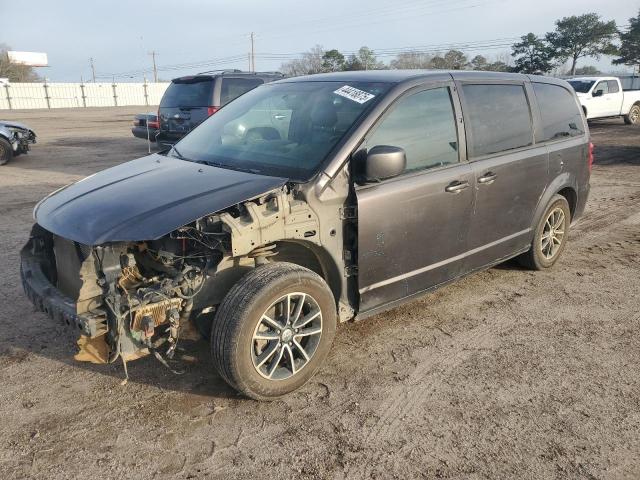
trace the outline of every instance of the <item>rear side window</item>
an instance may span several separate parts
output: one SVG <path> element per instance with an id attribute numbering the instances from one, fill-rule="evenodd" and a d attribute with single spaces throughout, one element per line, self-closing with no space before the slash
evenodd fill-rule
<path id="1" fill-rule="evenodd" d="M 423 91 L 403 97 L 394 105 L 389 113 L 375 129 L 366 142 L 367 149 L 379 145 L 386 145 L 400 147 L 405 150 L 407 161 L 406 171 L 413 171 L 437 167 L 458 162 L 458 151 L 456 123 L 449 88 L 443 87 Z"/>
<path id="2" fill-rule="evenodd" d="M 609 80 L 607 81 L 608 85 L 608 92 L 611 93 L 618 93 L 619 91 L 619 86 L 617 81 L 613 80 Z"/>
<path id="3" fill-rule="evenodd" d="M 530 145 L 532 144 L 532 128 L 530 111 L 524 88 L 520 85 L 494 84 L 467 84 L 462 87 L 465 100 L 465 113 L 467 120 L 467 129 L 471 132 L 469 144 L 470 156 L 474 157 L 506 151 Z"/>
<path id="4" fill-rule="evenodd" d="M 584 133 L 584 129 L 582 115 L 573 94 L 561 86 L 548 84 L 533 83 L 533 87 L 540 111 L 543 127 L 542 136 L 541 141 L 557 140 L 562 138 L 579 136 Z"/>
<path id="5" fill-rule="evenodd" d="M 209 79 L 208 80 L 180 82 L 172 82 L 167 89 L 161 100 L 160 107 L 202 107 L 211 106 L 213 94 L 213 80 Z"/>
<path id="6" fill-rule="evenodd" d="M 226 78 L 222 77 L 220 106 L 224 106 L 224 105 L 250 90 L 264 83 L 263 79 L 255 78 Z"/>

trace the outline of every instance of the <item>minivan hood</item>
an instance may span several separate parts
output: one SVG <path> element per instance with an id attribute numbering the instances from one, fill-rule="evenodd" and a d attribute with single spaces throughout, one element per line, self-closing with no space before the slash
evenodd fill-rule
<path id="1" fill-rule="evenodd" d="M 282 178 L 265 176 L 209 166 L 165 156 L 154 154 L 100 172 L 54 192 L 39 203 L 34 210 L 34 218 L 40 226 L 59 236 L 87 245 L 95 245 L 118 241 L 140 241 L 157 239 L 184 225 L 203 217 L 283 186 L 287 180 Z"/>

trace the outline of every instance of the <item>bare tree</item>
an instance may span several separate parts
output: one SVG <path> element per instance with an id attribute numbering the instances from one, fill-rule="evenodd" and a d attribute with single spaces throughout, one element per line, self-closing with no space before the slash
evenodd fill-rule
<path id="1" fill-rule="evenodd" d="M 383 62 L 378 61 L 374 51 L 363 45 L 355 56 L 353 53 L 346 61 L 343 69 L 349 71 L 358 70 L 369 70 L 382 69 L 386 68 Z"/>
<path id="2" fill-rule="evenodd" d="M 284 63 L 279 70 L 288 76 L 298 76 L 319 73 L 323 71 L 323 64 L 325 51 L 321 45 L 317 45 L 305 53 L 304 52 L 301 58 L 292 60 L 290 62 Z"/>
<path id="3" fill-rule="evenodd" d="M 422 52 L 417 51 L 415 52 L 406 52 L 398 54 L 395 59 L 391 60 L 390 65 L 391 69 L 426 69 L 431 67 L 433 56 Z"/>

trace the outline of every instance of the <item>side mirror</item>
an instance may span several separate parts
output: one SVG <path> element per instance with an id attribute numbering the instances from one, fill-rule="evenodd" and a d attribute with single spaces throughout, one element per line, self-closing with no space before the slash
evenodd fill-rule
<path id="1" fill-rule="evenodd" d="M 599 97 L 603 96 L 604 92 L 603 90 L 597 90 L 593 92 L 592 96 L 595 97 Z"/>
<path id="2" fill-rule="evenodd" d="M 397 176 L 404 172 L 406 165 L 406 154 L 404 149 L 399 147 L 384 145 L 379 145 L 369 149 L 365 160 L 364 179 L 368 182 L 374 182 Z"/>

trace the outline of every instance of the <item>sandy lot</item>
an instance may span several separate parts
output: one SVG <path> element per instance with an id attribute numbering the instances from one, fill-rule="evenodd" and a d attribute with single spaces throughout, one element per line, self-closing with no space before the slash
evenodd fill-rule
<path id="1" fill-rule="evenodd" d="M 71 358 L 75 347 L 64 336 L 64 329 L 34 310 L 22 293 L 18 272 L 18 253 L 30 230 L 32 206 L 45 194 L 82 176 L 146 154 L 146 144 L 130 135 L 131 116 L 141 108 L 13 112 L 0 115 L 31 124 L 41 140 L 29 154 L 0 169 L 0 471 L 6 479 L 129 478 L 386 478 L 599 479 L 640 478 L 640 131 L 617 120 L 592 125 L 597 158 L 592 177 L 592 192 L 585 215 L 572 229 L 566 254 L 552 271 L 532 273 L 510 263 L 470 277 L 415 302 L 362 322 L 342 325 L 326 365 L 305 388 L 278 402 L 259 403 L 239 397 L 212 371 L 205 342 L 192 344 L 199 360 L 185 364 L 187 374 L 175 376 L 150 357 L 129 365 L 130 383 L 121 387 L 122 366 L 97 366 L 75 363 Z"/>

